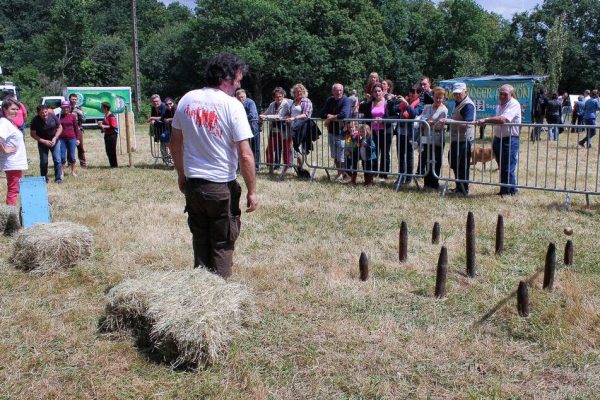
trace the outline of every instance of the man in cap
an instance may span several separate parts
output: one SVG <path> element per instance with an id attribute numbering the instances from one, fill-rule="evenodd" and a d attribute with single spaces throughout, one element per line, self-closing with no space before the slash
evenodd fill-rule
<path id="1" fill-rule="evenodd" d="M 446 121 L 453 122 L 450 126 L 450 141 L 449 164 L 454 174 L 456 181 L 456 185 L 455 192 L 462 195 L 467 196 L 469 192 L 470 164 L 472 144 L 474 140 L 475 128 L 476 114 L 475 105 L 468 95 L 466 83 L 461 82 L 457 82 L 453 84 L 452 93 L 456 103 L 452 114 L 452 118 Z M 460 124 L 461 121 L 471 123 L 469 124 Z"/>

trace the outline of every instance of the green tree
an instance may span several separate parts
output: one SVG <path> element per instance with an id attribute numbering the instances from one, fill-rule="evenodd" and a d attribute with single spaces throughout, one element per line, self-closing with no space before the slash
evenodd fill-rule
<path id="1" fill-rule="evenodd" d="M 50 21 L 48 17 L 48 7 L 46 3 L 42 2 L 34 2 L 26 0 L 13 0 L 8 4 L 0 7 L 0 64 L 3 68 L 5 73 L 12 73 L 17 71 L 21 67 L 34 62 L 37 52 L 37 43 L 35 39 L 38 34 L 47 30 L 50 25 Z"/>
<path id="2" fill-rule="evenodd" d="M 531 73 L 542 74 L 550 70 L 550 63 L 555 61 L 556 55 L 556 48 L 548 42 L 548 37 L 557 17 L 564 14 L 563 33 L 569 36 L 565 44 L 564 59 L 570 67 L 562 71 L 557 88 L 564 90 L 581 93 L 584 89 L 592 87 L 600 80 L 600 37 L 597 33 L 600 29 L 600 8 L 597 0 L 545 0 L 541 6 L 537 6 L 531 13 L 523 13 L 515 15 L 505 31 L 492 58 L 497 60 L 496 68 L 499 73 Z"/>
<path id="3" fill-rule="evenodd" d="M 127 60 L 129 48 L 116 36 L 101 36 L 98 41 L 91 46 L 83 60 L 79 63 L 74 81 L 79 85 L 88 86 L 113 86 L 122 84 L 121 79 L 124 69 L 122 65 Z"/>
<path id="4" fill-rule="evenodd" d="M 301 1 L 281 0 L 228 0 L 222 1 L 204 0 L 197 3 L 197 18 L 194 22 L 194 51 L 200 55 L 198 64 L 203 65 L 210 56 L 223 51 L 230 51 L 242 57 L 250 66 L 247 83 L 258 104 L 277 85 L 288 87 L 296 82 L 303 82 L 308 88 L 313 99 L 321 99 L 330 93 L 331 83 L 342 82 L 348 87 L 362 85 L 369 70 L 384 69 L 390 58 L 385 35 L 382 28 L 382 18 L 373 5 L 359 0 L 305 0 Z"/>
<path id="5" fill-rule="evenodd" d="M 193 88 L 200 80 L 200 72 L 198 67 L 194 67 L 195 61 L 194 53 L 189 51 L 188 45 L 191 34 L 191 24 L 187 21 L 175 23 L 158 31 L 147 40 L 145 46 L 141 48 L 140 61 L 141 74 L 145 77 L 144 88 L 147 93 L 160 93 L 166 96 L 178 96 Z"/>
<path id="6" fill-rule="evenodd" d="M 568 38 L 568 33 L 564 26 L 565 14 L 561 14 L 555 18 L 553 26 L 549 30 L 546 40 L 548 54 L 552 56 L 548 60 L 548 68 L 547 72 L 549 76 L 548 81 L 548 90 L 551 92 L 557 92 L 562 73 L 562 64 Z"/>
<path id="7" fill-rule="evenodd" d="M 544 57 L 542 45 L 542 38 L 538 35 L 536 27 L 538 23 L 535 19 L 533 15 L 523 12 L 514 15 L 512 21 L 508 24 L 503 24 L 501 37 L 491 55 L 491 58 L 496 61 L 491 65 L 490 72 L 498 74 L 543 74 L 545 69 L 542 61 Z"/>
<path id="8" fill-rule="evenodd" d="M 458 75 L 476 75 L 486 72 L 491 61 L 490 55 L 500 36 L 501 28 L 501 18 L 496 15 L 487 13 L 476 3 L 472 0 L 445 0 L 439 4 L 439 9 L 444 15 L 444 33 L 438 42 L 440 46 L 437 50 L 439 55 L 433 75 L 450 77 Z"/>
<path id="9" fill-rule="evenodd" d="M 563 71 L 558 85 L 560 89 L 580 93 L 585 89 L 592 88 L 600 82 L 600 33 L 600 8 L 597 0 L 576 0 L 572 1 L 562 0 L 547 0 L 533 12 L 542 23 L 540 31 L 549 33 L 549 27 L 552 27 L 556 18 L 564 14 L 564 29 L 569 33 L 564 54 L 564 58 L 570 67 Z M 545 43 L 547 60 L 555 56 L 552 50 L 548 47 L 549 43 Z"/>
<path id="10" fill-rule="evenodd" d="M 81 61 L 84 57 L 88 45 L 87 40 L 91 36 L 90 15 L 86 12 L 84 0 L 55 0 L 50 10 L 50 27 L 42 36 L 39 61 L 39 67 L 47 68 L 50 73 L 66 84 L 71 82 Z"/>
<path id="11" fill-rule="evenodd" d="M 384 19 L 384 31 L 388 37 L 390 50 L 392 54 L 391 61 L 388 70 L 383 71 L 384 76 L 394 81 L 396 90 L 400 92 L 406 92 L 418 81 L 423 74 L 430 75 L 438 73 L 435 68 L 437 52 L 439 46 L 438 42 L 444 33 L 444 16 L 431 0 L 388 0 L 382 7 L 381 13 Z"/>

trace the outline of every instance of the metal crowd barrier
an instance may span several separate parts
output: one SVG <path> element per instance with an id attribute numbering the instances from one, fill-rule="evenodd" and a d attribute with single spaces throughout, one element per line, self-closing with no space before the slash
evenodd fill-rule
<path id="1" fill-rule="evenodd" d="M 150 124 L 149 127 L 150 152 L 153 159 L 153 167 L 156 167 L 159 162 L 168 167 L 173 167 L 173 162 L 168 145 L 171 133 L 171 125 L 166 123 L 161 123 L 159 124 Z"/>
<path id="2" fill-rule="evenodd" d="M 321 135 L 316 140 L 302 141 L 297 138 L 299 126 L 280 120 L 263 121 L 260 135 L 259 146 L 263 151 L 258 153 L 263 157 L 257 165 L 266 166 L 270 172 L 283 178 L 289 169 L 307 169 L 307 178 L 315 179 L 318 172 L 322 172 L 331 180 L 331 173 L 361 174 L 363 183 L 368 175 L 375 181 L 386 181 L 391 178 L 395 179 L 394 186 L 397 191 L 404 184 L 409 183 L 416 178 L 421 178 L 428 173 L 431 163 L 427 160 L 421 159 L 419 149 L 420 136 L 429 137 L 430 129 L 428 123 L 417 119 L 384 119 L 380 120 L 368 119 L 345 119 L 342 130 L 336 129 L 337 134 L 330 134 L 324 120 L 311 118 Z M 372 134 L 374 149 L 377 155 L 377 162 L 361 159 L 361 150 L 350 142 L 346 142 L 348 131 L 352 125 L 357 129 L 362 124 L 373 125 L 373 123 L 381 124 L 381 128 Z M 330 143 L 334 139 L 344 154 L 343 162 L 332 154 Z"/>
<path id="3" fill-rule="evenodd" d="M 519 137 L 510 139 L 503 139 L 507 146 L 494 145 L 493 126 L 500 126 L 489 124 L 484 126 L 485 134 L 481 136 L 478 134 L 481 127 L 475 126 L 475 139 L 469 143 L 461 142 L 462 146 L 470 147 L 469 165 L 458 163 L 462 169 L 460 172 L 451 169 L 449 164 L 443 156 L 441 172 L 438 178 L 446 182 L 442 195 L 446 192 L 448 182 L 497 186 L 504 192 L 522 188 L 566 193 L 564 208 L 569 206 L 571 194 L 585 194 L 589 206 L 589 195 L 600 195 L 599 185 L 600 147 L 598 143 L 589 148 L 578 145 L 587 137 L 587 133 L 598 128 L 594 126 L 562 124 L 506 124 L 502 126 L 519 128 Z M 507 180 L 507 175 L 503 176 L 504 166 L 509 167 L 511 157 L 516 157 L 514 172 L 514 184 Z M 450 122 L 447 125 L 475 125 L 474 123 Z M 453 161 L 456 167 L 456 161 L 449 157 L 448 161 Z M 518 144 L 510 146 L 515 140 Z M 478 164 L 485 160 L 485 164 Z M 494 164 L 495 169 L 490 168 Z"/>
<path id="4" fill-rule="evenodd" d="M 413 181 L 419 188 L 421 178 L 426 187 L 439 188 L 442 196 L 448 192 L 449 183 L 454 183 L 460 191 L 470 184 L 497 187 L 501 193 L 509 194 L 516 189 L 531 189 L 565 193 L 565 209 L 569 206 L 571 194 L 584 194 L 589 205 L 589 195 L 600 195 L 600 144 L 597 140 L 592 147 L 579 146 L 590 133 L 600 127 L 585 125 L 557 124 L 511 124 L 478 126 L 473 122 L 447 122 L 444 134 L 434 132 L 426 122 L 418 119 L 388 119 L 384 120 L 362 119 L 348 119 L 343 121 L 343 133 L 331 136 L 324 120 L 314 118 L 309 121 L 317 131 L 304 140 L 298 137 L 299 124 L 309 122 L 279 120 L 251 121 L 255 135 L 250 145 L 255 154 L 257 172 L 262 167 L 282 179 L 292 167 L 299 176 L 313 180 L 320 175 L 331 179 L 332 173 L 358 174 L 357 182 L 365 182 L 368 176 L 387 182 L 389 178 L 395 179 L 394 186 L 396 190 Z M 381 124 L 381 130 L 371 133 L 378 162 L 362 163 L 361 150 L 345 140 L 350 126 Z M 172 162 L 168 149 L 160 137 L 171 128 L 150 126 L 151 151 L 156 165 L 161 159 L 167 166 Z M 456 125 L 475 127 L 473 141 L 454 140 L 449 131 Z M 494 146 L 493 126 L 516 127 L 519 132 L 518 138 L 497 140 Z M 330 140 L 336 140 L 344 153 L 344 163 L 337 161 L 330 151 Z M 514 183 L 507 172 L 511 157 L 514 163 Z"/>

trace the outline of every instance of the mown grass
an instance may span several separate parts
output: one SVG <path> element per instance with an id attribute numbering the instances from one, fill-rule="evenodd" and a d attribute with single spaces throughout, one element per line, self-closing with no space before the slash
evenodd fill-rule
<path id="1" fill-rule="evenodd" d="M 583 195 L 573 195 L 571 211 L 562 211 L 563 195 L 523 190 L 518 197 L 501 199 L 493 195 L 497 188 L 473 186 L 470 198 L 437 195 L 409 188 L 394 193 L 390 183 L 369 189 L 326 182 L 321 174 L 314 183 L 289 178 L 280 182 L 260 173 L 258 180 L 260 210 L 243 216 L 242 231 L 236 250 L 233 280 L 247 284 L 256 294 L 260 320 L 242 337 L 234 339 L 227 361 L 197 372 L 175 371 L 146 359 L 127 338 L 98 334 L 97 325 L 104 312 L 106 289 L 127 277 L 143 276 L 151 271 L 189 269 L 192 263 L 191 238 L 173 170 L 152 167 L 147 138 L 140 133 L 133 168 L 108 169 L 100 134 L 90 130 L 86 136 L 90 167 L 75 178 L 67 175 L 64 185 L 49 184 L 49 196 L 55 221 L 71 221 L 88 225 L 95 233 L 96 248 L 91 258 L 73 269 L 42 278 L 16 271 L 8 261 L 14 238 L 0 238 L 0 399 L 60 398 L 367 399 L 433 398 L 594 399 L 600 391 L 600 314 L 598 234 L 600 202 L 595 197 L 586 209 Z M 541 277 L 530 287 L 531 318 L 518 317 L 514 298 L 487 321 L 476 325 L 478 320 L 543 265 L 548 242 L 556 242 L 559 265 L 554 292 L 541 291 Z M 434 299 L 435 271 L 440 246 L 430 244 L 431 228 L 436 220 L 442 226 L 442 244 L 449 248 L 448 297 L 443 300 Z M 477 279 L 466 278 L 464 233 L 467 212 L 475 213 L 477 237 Z M 567 268 L 561 265 L 565 225 L 574 228 L 575 265 Z M 398 264 L 398 233 L 401 220 L 407 221 L 410 236 L 408 263 Z M 494 257 L 494 234 L 497 213 L 503 214 L 506 226 L 506 251 Z M 362 250 L 369 256 L 371 270 L 368 282 L 358 281 L 358 258 Z M 38 174 L 36 149 L 28 138 L 29 174 Z"/>

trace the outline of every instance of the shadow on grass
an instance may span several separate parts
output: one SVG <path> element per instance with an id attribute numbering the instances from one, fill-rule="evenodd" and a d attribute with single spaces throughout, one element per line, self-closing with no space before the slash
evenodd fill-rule
<path id="1" fill-rule="evenodd" d="M 116 328 L 111 326 L 106 315 L 98 319 L 97 332 L 110 340 L 123 340 L 127 338 L 133 339 L 133 345 L 142 356 L 148 361 L 155 364 L 167 366 L 176 372 L 195 372 L 198 368 L 197 364 L 184 363 L 174 366 L 179 354 L 178 349 L 174 341 L 167 337 L 158 342 L 151 337 L 151 330 L 152 324 L 148 319 L 142 316 L 132 319 L 126 321 L 127 327 Z"/>
<path id="2" fill-rule="evenodd" d="M 170 170 L 175 171 L 175 168 L 172 166 L 168 166 L 161 162 L 156 164 L 152 163 L 142 163 L 134 164 L 134 168 L 142 169 L 161 170 Z"/>

